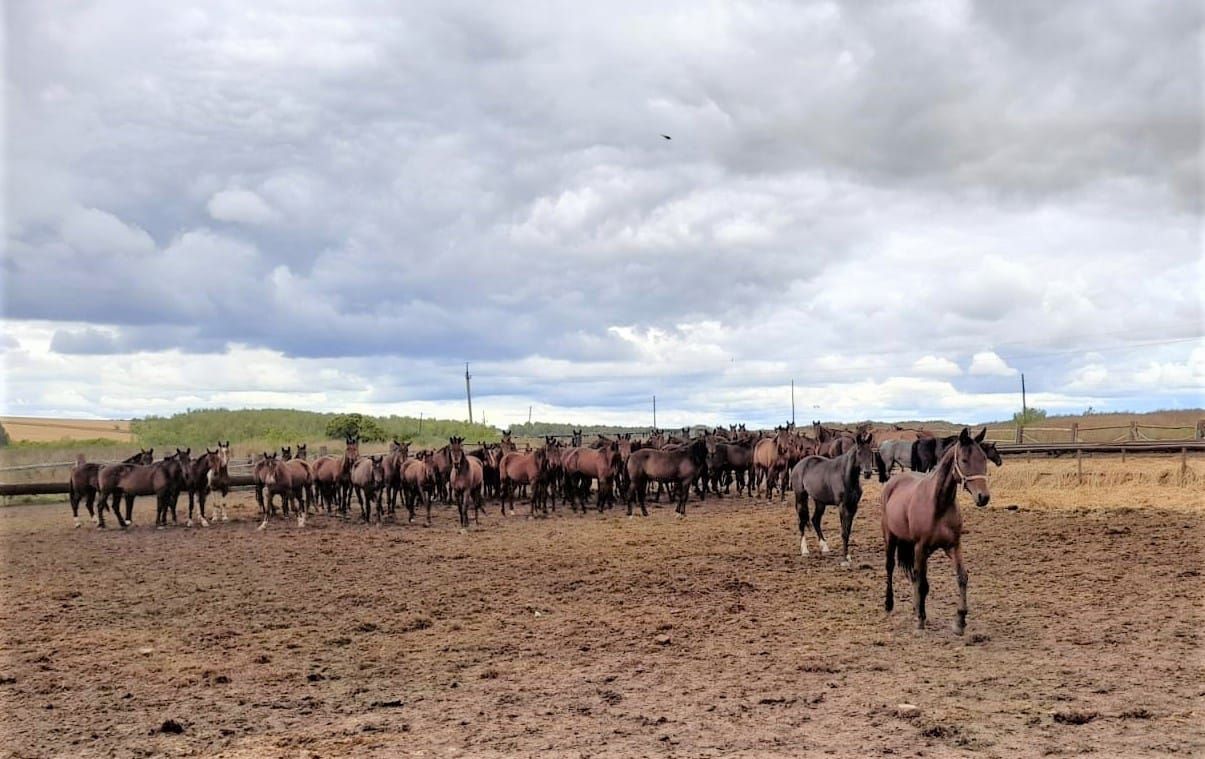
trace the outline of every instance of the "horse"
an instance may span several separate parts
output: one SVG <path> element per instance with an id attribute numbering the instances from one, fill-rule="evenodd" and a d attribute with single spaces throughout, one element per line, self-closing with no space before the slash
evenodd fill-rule
<path id="1" fill-rule="evenodd" d="M 297 501 L 299 510 L 308 513 L 313 502 L 314 480 L 314 474 L 312 466 L 306 459 L 307 448 L 306 444 L 297 444 L 298 455 L 294 458 L 291 447 L 281 447 L 281 460 L 289 470 L 291 481 L 294 489 L 293 496 Z"/>
<path id="2" fill-rule="evenodd" d="M 719 478 L 726 474 L 736 481 L 738 497 L 743 487 L 748 495 L 752 497 L 753 465 L 753 448 L 733 441 L 718 443 L 715 434 L 704 438 L 708 454 L 708 466 L 713 492 L 719 496 Z"/>
<path id="3" fill-rule="evenodd" d="M 597 443 L 598 448 L 574 448 L 563 453 L 561 461 L 564 472 L 566 497 L 575 511 L 575 500 L 580 498 L 581 512 L 585 513 L 585 504 L 588 497 L 591 480 L 598 479 L 597 510 L 601 513 L 608 503 L 614 503 L 614 481 L 619 464 L 619 458 L 614 442 L 600 437 Z"/>
<path id="4" fill-rule="evenodd" d="M 632 499 L 638 499 L 643 517 L 648 515 L 645 499 L 645 490 L 648 481 L 678 484 L 678 504 L 675 510 L 678 515 L 685 516 L 690 487 L 696 476 L 706 465 L 707 451 L 705 442 L 700 439 L 675 449 L 656 449 L 650 448 L 634 451 L 629 458 L 626 466 L 629 482 L 627 497 L 627 515 L 632 517 Z"/>
<path id="5" fill-rule="evenodd" d="M 854 438 L 854 448 L 835 458 L 809 456 L 800 460 L 790 471 L 790 482 L 794 492 L 800 537 L 800 553 L 807 557 L 806 529 L 808 518 L 808 501 L 809 495 L 816 505 L 811 520 L 822 554 L 826 554 L 830 551 L 820 526 L 826 506 L 839 506 L 843 545 L 843 566 L 849 566 L 852 560 L 850 537 L 853 522 L 862 494 L 860 480 L 863 475 L 869 477 L 875 466 L 872 435 L 868 432 L 858 432 Z"/>
<path id="6" fill-rule="evenodd" d="M 409 514 L 409 521 L 413 523 L 416 503 L 421 502 L 425 503 L 426 509 L 426 525 L 431 525 L 431 499 L 436 486 L 434 471 L 426 464 L 426 453 L 419 453 L 417 458 L 407 460 L 403 462 L 401 478 L 405 504 Z"/>
<path id="7" fill-rule="evenodd" d="M 786 476 L 788 463 L 789 433 L 784 427 L 776 427 L 774 436 L 761 439 L 753 447 L 753 464 L 755 485 L 760 484 L 764 477 L 767 501 L 772 500 L 774 480 L 781 479 L 781 498 L 785 499 Z"/>
<path id="8" fill-rule="evenodd" d="M 531 496 L 529 517 L 534 517 L 537 507 L 543 512 L 547 512 L 546 502 L 548 481 L 548 452 L 547 447 L 535 449 L 532 453 L 509 452 L 503 455 L 498 464 L 498 472 L 501 494 L 502 513 L 505 517 L 507 502 L 509 498 L 511 513 L 515 513 L 514 500 L 516 487 L 520 485 L 531 485 Z"/>
<path id="9" fill-rule="evenodd" d="M 466 494 L 473 500 L 474 510 L 474 522 L 479 524 L 479 513 L 484 511 L 482 490 L 483 484 L 483 470 L 480 462 L 463 451 L 463 437 L 452 437 L 447 448 L 450 463 L 448 483 L 453 499 L 457 503 L 461 528 L 466 530 L 469 526 L 468 515 L 468 505 L 466 501 Z"/>
<path id="10" fill-rule="evenodd" d="M 285 462 L 279 459 L 275 452 L 270 454 L 265 452 L 254 468 L 253 476 L 256 484 L 257 498 L 262 509 L 263 520 L 257 529 L 262 531 L 267 527 L 269 516 L 274 513 L 273 496 L 280 495 L 282 515 L 288 516 L 290 500 L 294 495 L 295 489 L 289 468 Z M 296 508 L 299 528 L 305 526 L 306 511 L 302 508 Z"/>
<path id="11" fill-rule="evenodd" d="M 911 469 L 916 472 L 930 472 L 937 464 L 938 458 L 936 454 L 938 441 L 930 432 L 920 431 L 912 447 Z"/>
<path id="12" fill-rule="evenodd" d="M 357 460 L 351 471 L 350 479 L 352 490 L 359 503 L 365 523 L 371 523 L 372 508 L 375 503 L 378 525 L 382 523 L 383 517 L 382 497 L 386 488 L 386 477 L 384 465 L 385 455 L 373 455 Z"/>
<path id="13" fill-rule="evenodd" d="M 383 466 L 385 475 L 386 499 L 390 514 L 395 511 L 397 498 L 402 489 L 402 469 L 409 456 L 409 442 L 403 443 L 395 439 L 390 443 L 389 452 L 383 459 Z"/>
<path id="14" fill-rule="evenodd" d="M 345 452 L 343 456 L 325 456 L 314 461 L 312 466 L 316 488 L 328 515 L 335 506 L 345 515 L 348 505 L 344 497 L 343 484 L 350 481 L 350 471 L 358 457 L 358 441 L 348 436 L 345 440 Z"/>
<path id="15" fill-rule="evenodd" d="M 222 521 L 228 521 L 226 510 L 226 501 L 230 488 L 230 477 L 228 471 L 230 442 L 219 442 L 216 450 L 206 449 L 205 454 L 192 461 L 185 473 L 189 500 L 188 519 L 185 526 L 193 527 L 194 503 L 199 504 L 200 521 L 203 527 L 209 527 L 209 522 L 205 514 L 205 506 L 210 492 L 215 489 L 222 494 L 222 502 L 219 513 L 215 508 L 215 518 L 220 512 Z"/>
<path id="16" fill-rule="evenodd" d="M 180 491 L 186 486 L 185 471 L 190 462 L 190 449 L 176 449 L 176 453 L 150 465 L 120 464 L 103 467 L 98 473 L 98 491 L 102 497 L 97 508 L 98 526 L 104 527 L 103 512 L 108 506 L 108 497 L 113 496 L 113 513 L 122 529 L 132 524 L 133 503 L 137 495 L 155 495 L 157 503 L 156 522 L 157 527 L 165 527 L 168 509 L 172 512 L 173 522 L 176 522 L 176 504 Z M 123 497 L 126 508 L 125 519 L 121 515 L 120 508 Z"/>
<path id="17" fill-rule="evenodd" d="M 925 599 L 928 592 L 927 569 L 929 556 L 938 549 L 944 550 L 953 563 L 959 591 L 959 597 L 953 629 L 959 636 L 964 632 L 967 612 L 966 596 L 968 579 L 961 550 L 962 519 L 957 503 L 959 486 L 970 494 L 978 508 L 986 507 L 991 498 L 986 471 L 987 458 L 981 445 L 987 428 L 974 437 L 965 426 L 932 472 L 926 475 L 904 472 L 893 476 L 884 487 L 882 494 L 882 524 L 886 556 L 886 582 L 885 609 L 889 614 L 894 607 L 893 574 L 897 558 L 903 570 L 913 580 L 914 606 L 918 629 L 923 629 L 926 621 Z"/>
<path id="18" fill-rule="evenodd" d="M 90 463 L 85 461 L 81 453 L 77 458 L 77 462 L 69 472 L 69 499 L 75 525 L 78 529 L 81 525 L 78 511 L 81 500 L 83 500 L 88 513 L 95 524 L 102 524 L 93 508 L 98 490 L 98 479 L 99 471 L 105 465 L 95 462 Z M 148 465 L 153 463 L 153 449 L 143 449 L 127 458 L 118 464 L 133 464 Z"/>
<path id="19" fill-rule="evenodd" d="M 451 462 L 449 446 L 445 446 L 431 452 L 427 459 L 427 463 L 435 475 L 436 489 L 441 501 L 445 503 L 450 503 L 450 495 L 448 489 L 448 483 Z"/>
<path id="20" fill-rule="evenodd" d="M 892 470 L 898 465 L 902 471 L 906 471 L 912 467 L 914 440 L 894 438 L 880 441 L 876 455 L 876 466 L 880 473 L 880 478 L 884 479 L 891 474 Z"/>

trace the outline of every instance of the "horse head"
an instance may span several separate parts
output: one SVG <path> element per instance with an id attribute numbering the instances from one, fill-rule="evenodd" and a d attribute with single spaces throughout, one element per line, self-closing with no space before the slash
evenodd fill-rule
<path id="1" fill-rule="evenodd" d="M 978 507 L 986 507 L 990 500 L 990 491 L 986 472 L 987 458 L 980 445 L 985 437 L 986 427 L 973 437 L 968 428 L 964 427 L 959 434 L 951 455 L 953 459 L 952 469 L 956 478 L 972 497 Z"/>

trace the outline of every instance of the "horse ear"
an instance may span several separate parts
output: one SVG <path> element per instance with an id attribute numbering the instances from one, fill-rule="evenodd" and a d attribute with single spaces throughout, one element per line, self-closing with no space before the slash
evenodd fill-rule
<path id="1" fill-rule="evenodd" d="M 972 439 L 968 427 L 963 427 L 959 434 L 959 439 L 960 443 L 965 445 L 971 443 Z"/>
<path id="2" fill-rule="evenodd" d="M 975 437 L 974 439 L 976 443 L 982 443 L 985 437 L 986 431 L 986 427 L 984 427 Z"/>

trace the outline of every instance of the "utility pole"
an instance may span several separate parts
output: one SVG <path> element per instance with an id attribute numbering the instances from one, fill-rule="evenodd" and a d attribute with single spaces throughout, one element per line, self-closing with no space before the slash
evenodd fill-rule
<path id="1" fill-rule="evenodd" d="M 420 410 L 420 415 L 418 427 L 418 434 L 421 435 L 422 431 L 423 416 L 423 412 L 421 411 Z"/>
<path id="2" fill-rule="evenodd" d="M 654 431 L 657 427 L 656 414 L 656 398 L 655 393 L 652 398 L 653 423 L 653 427 Z"/>
<path id="3" fill-rule="evenodd" d="M 469 372 L 469 363 L 465 362 L 466 395 L 468 404 L 469 423 L 472 424 L 473 420 L 472 404 L 471 399 L 471 386 L 470 384 L 471 376 Z"/>
<path id="4" fill-rule="evenodd" d="M 531 424 L 532 414 L 532 405 L 529 405 L 529 412 L 527 422 L 528 426 L 529 425 Z"/>
<path id="5" fill-rule="evenodd" d="M 1022 372 L 1021 377 L 1022 410 L 1022 419 L 1026 418 L 1027 414 L 1026 391 L 1024 374 Z"/>
<path id="6" fill-rule="evenodd" d="M 791 421 L 793 426 L 795 423 L 795 400 L 794 385 L 794 381 L 792 378 L 791 383 Z"/>

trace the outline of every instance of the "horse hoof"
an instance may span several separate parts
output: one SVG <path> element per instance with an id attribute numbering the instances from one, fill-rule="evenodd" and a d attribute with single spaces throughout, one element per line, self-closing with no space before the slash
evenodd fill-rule
<path id="1" fill-rule="evenodd" d="M 821 553 L 826 555 L 831 552 L 828 545 L 825 540 L 821 540 L 820 545 Z"/>
<path id="2" fill-rule="evenodd" d="M 193 525 L 193 520 L 190 519 L 186 521 L 185 525 L 187 528 L 191 528 L 195 525 Z"/>
<path id="3" fill-rule="evenodd" d="M 265 522 L 261 523 L 257 529 L 257 531 L 263 531 L 267 526 L 267 522 L 265 521 Z"/>
<path id="4" fill-rule="evenodd" d="M 802 538 L 801 537 L 800 546 L 801 555 L 805 557 L 809 555 L 809 551 L 806 543 L 806 539 Z"/>
<path id="5" fill-rule="evenodd" d="M 210 527 L 210 522 L 208 521 L 204 518 L 202 518 L 201 521 L 201 526 L 204 527 Z"/>
<path id="6" fill-rule="evenodd" d="M 841 563 L 841 567 L 845 568 L 849 568 L 851 565 L 851 561 L 849 558 L 845 558 Z"/>
<path id="7" fill-rule="evenodd" d="M 81 526 L 81 521 L 79 518 L 75 518 L 74 521 L 74 528 L 78 530 Z"/>
<path id="8" fill-rule="evenodd" d="M 960 624 L 957 620 L 951 624 L 952 630 L 955 634 L 960 636 L 964 634 L 965 630 L 965 624 Z"/>

